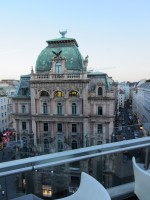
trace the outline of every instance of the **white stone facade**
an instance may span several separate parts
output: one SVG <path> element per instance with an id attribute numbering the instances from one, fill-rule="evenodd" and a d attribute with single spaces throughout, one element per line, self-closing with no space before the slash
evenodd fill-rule
<path id="1" fill-rule="evenodd" d="M 52 81 L 46 78 L 42 80 L 37 79 L 32 80 L 35 74 L 31 75 L 30 84 L 31 99 L 15 98 L 13 103 L 14 117 L 14 122 L 16 133 L 18 133 L 18 139 L 25 139 L 29 145 L 33 133 L 34 145 L 37 146 L 39 151 L 52 151 L 68 149 L 76 148 L 110 142 L 110 135 L 112 134 L 115 108 L 115 95 L 113 88 L 109 90 L 106 85 L 96 85 L 95 91 L 89 91 L 88 87 L 91 81 L 87 78 L 71 79 L 67 80 L 57 79 Z M 99 88 L 101 88 L 102 92 L 99 96 L 98 92 Z M 97 79 L 100 80 L 101 76 Z M 59 104 L 61 105 L 59 109 Z"/>
<path id="2" fill-rule="evenodd" d="M 69 149 L 73 149 L 110 142 L 115 114 L 115 94 L 116 90 L 111 77 L 111 79 L 104 73 L 87 73 L 87 66 L 88 60 L 87 56 L 83 62 L 83 66 L 82 70 L 78 70 L 78 66 L 70 69 L 67 65 L 67 59 L 61 55 L 61 51 L 57 53 L 53 51 L 54 54 L 60 54 L 56 56 L 53 54 L 50 70 L 48 71 L 42 71 L 35 72 L 32 70 L 30 75 L 21 77 L 18 87 L 17 94 L 13 99 L 13 117 L 14 127 L 16 131 L 16 139 L 23 140 L 25 145 L 37 148 L 37 151 L 44 152 L 50 152 L 63 151 Z M 60 45 L 65 42 L 64 52 L 66 52 L 66 48 L 71 44 L 76 45 L 78 44 L 71 39 L 65 39 L 63 38 L 60 44 L 60 40 L 56 41 L 50 41 L 52 45 Z M 73 61 L 72 54 L 71 56 L 71 67 Z M 81 64 L 80 59 L 75 62 Z M 78 52 L 74 59 L 78 56 Z M 71 46 L 68 48 L 75 48 Z M 41 60 L 39 59 L 41 65 Z"/>

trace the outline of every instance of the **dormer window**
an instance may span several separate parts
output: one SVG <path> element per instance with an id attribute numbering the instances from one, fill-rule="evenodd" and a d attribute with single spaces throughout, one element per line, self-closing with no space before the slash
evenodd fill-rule
<path id="1" fill-rule="evenodd" d="M 27 95 L 28 88 L 22 88 L 21 91 L 22 95 L 25 96 Z"/>
<path id="2" fill-rule="evenodd" d="M 98 90 L 98 96 L 102 96 L 103 95 L 103 91 L 102 87 L 99 87 Z"/>
<path id="3" fill-rule="evenodd" d="M 55 66 L 56 67 L 55 72 L 56 70 L 56 74 L 62 74 L 62 66 L 60 62 L 57 62 Z"/>

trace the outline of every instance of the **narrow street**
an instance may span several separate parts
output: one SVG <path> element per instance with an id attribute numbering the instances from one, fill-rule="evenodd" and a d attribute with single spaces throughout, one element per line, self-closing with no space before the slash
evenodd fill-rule
<path id="1" fill-rule="evenodd" d="M 122 108 L 119 114 L 116 118 L 115 122 L 115 126 L 113 135 L 114 135 L 112 142 L 114 142 L 124 140 L 128 140 L 143 137 L 144 135 L 144 133 L 142 129 L 141 125 L 138 124 L 138 122 L 137 117 L 133 114 L 132 109 L 132 107 L 131 102 L 127 101 L 125 104 L 124 108 Z"/>

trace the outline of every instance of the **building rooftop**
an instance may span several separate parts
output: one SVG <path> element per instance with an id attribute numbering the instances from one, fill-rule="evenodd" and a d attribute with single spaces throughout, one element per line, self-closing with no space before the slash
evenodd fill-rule
<path id="1" fill-rule="evenodd" d="M 65 59 L 65 65 L 67 69 L 68 70 L 83 71 L 84 69 L 83 57 L 82 56 L 78 48 L 78 45 L 75 39 L 73 38 L 68 38 L 63 35 L 63 37 L 50 40 L 47 41 L 48 45 L 47 47 L 42 50 L 37 59 L 35 68 L 36 72 L 50 71 L 52 66 L 52 61 L 56 54 L 60 54 L 61 57 Z"/>

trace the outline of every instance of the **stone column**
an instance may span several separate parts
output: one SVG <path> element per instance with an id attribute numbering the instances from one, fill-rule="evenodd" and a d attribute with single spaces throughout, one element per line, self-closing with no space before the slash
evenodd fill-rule
<path id="1" fill-rule="evenodd" d="M 109 122 L 105 122 L 105 129 L 104 133 L 103 137 L 104 135 L 103 139 L 103 143 L 108 143 L 110 140 L 110 130 L 109 125 L 110 123 Z"/>
<path id="2" fill-rule="evenodd" d="M 86 136 L 88 136 L 88 119 L 85 118 L 83 122 L 83 147 L 86 147 Z"/>
<path id="3" fill-rule="evenodd" d="M 56 113 L 54 113 L 55 107 L 54 109 L 55 104 L 54 103 L 54 99 L 51 99 L 50 106 L 50 114 L 51 116 Z"/>
<path id="4" fill-rule="evenodd" d="M 68 110 L 69 102 L 65 97 L 64 106 L 64 115 L 67 116 L 68 114 Z"/>
<path id="5" fill-rule="evenodd" d="M 82 104 L 83 108 L 83 114 L 84 116 L 88 116 L 89 107 L 88 106 L 88 85 L 85 85 L 85 88 L 83 88 L 82 93 L 83 93 L 82 98 L 83 96 L 83 106 Z"/>
<path id="6" fill-rule="evenodd" d="M 37 136 L 36 123 L 33 119 L 32 122 L 32 129 L 33 133 L 34 145 L 35 147 L 37 144 Z"/>
<path id="7" fill-rule="evenodd" d="M 35 91 L 31 86 L 31 114 L 35 114 L 36 113 L 36 109 L 35 106 L 36 108 L 35 101 Z"/>

